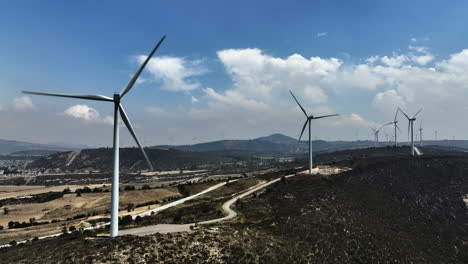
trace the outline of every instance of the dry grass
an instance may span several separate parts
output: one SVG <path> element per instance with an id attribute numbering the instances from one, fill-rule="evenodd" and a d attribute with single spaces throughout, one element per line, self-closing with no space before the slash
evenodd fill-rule
<path id="1" fill-rule="evenodd" d="M 43 203 L 32 203 L 8 206 L 10 210 L 9 214 L 0 216 L 0 225 L 7 226 L 9 221 L 29 222 L 29 218 L 33 217 L 40 221 L 50 221 L 55 219 L 64 220 L 80 214 L 87 214 L 95 212 L 98 214 L 103 214 L 110 210 L 110 192 L 103 192 L 101 193 L 85 193 L 78 197 L 73 193 L 65 195 L 61 198 Z M 179 195 L 177 188 L 167 188 L 165 189 L 139 190 L 133 191 L 122 191 L 120 194 L 120 206 L 123 210 L 130 202 L 136 205 L 163 199 Z"/>
<path id="2" fill-rule="evenodd" d="M 51 192 L 59 192 L 63 191 L 67 186 L 73 193 L 77 189 L 87 186 L 91 188 L 100 187 L 104 186 L 101 184 L 97 184 L 93 185 L 70 185 L 48 186 L 50 187 L 44 186 L 22 186 L 0 185 L 0 200 L 2 199 L 18 197 L 26 196 L 36 194 Z"/>

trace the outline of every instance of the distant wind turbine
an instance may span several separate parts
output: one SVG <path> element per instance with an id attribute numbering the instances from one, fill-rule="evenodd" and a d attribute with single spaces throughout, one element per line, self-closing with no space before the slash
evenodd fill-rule
<path id="1" fill-rule="evenodd" d="M 378 146 L 379 140 L 379 134 L 382 128 L 383 128 L 388 125 L 392 124 L 394 122 L 390 122 L 390 123 L 385 124 L 381 126 L 381 127 L 377 129 L 375 128 L 371 128 L 372 131 L 373 129 L 374 141 L 375 139 L 374 146 L 376 147 Z"/>
<path id="2" fill-rule="evenodd" d="M 423 110 L 421 109 L 417 112 L 411 118 L 405 113 L 400 109 L 402 108 L 398 108 L 401 113 L 403 113 L 408 120 L 408 134 L 410 134 L 410 129 L 411 131 L 411 154 L 413 157 L 415 152 L 414 141 L 413 124 L 416 119 L 416 116 Z"/>
<path id="3" fill-rule="evenodd" d="M 312 173 L 312 149 L 311 130 L 311 121 L 315 119 L 319 119 L 328 117 L 337 116 L 339 115 L 337 114 L 328 115 L 320 116 L 312 116 L 314 115 L 309 116 L 305 110 L 298 101 L 292 92 L 293 91 L 289 91 L 294 99 L 306 117 L 306 120 L 303 127 L 300 135 L 298 141 L 300 141 L 304 131 L 307 125 L 308 125 L 309 131 L 309 139 L 308 137 L 309 145 L 309 175 L 313 174 Z"/>
<path id="4" fill-rule="evenodd" d="M 141 73 L 151 58 L 164 40 L 166 36 L 163 36 L 137 71 L 130 80 L 123 90 L 119 93 L 114 93 L 113 98 L 100 95 L 91 95 L 61 94 L 27 91 L 23 91 L 23 93 L 37 95 L 64 97 L 111 102 L 114 103 L 114 125 L 113 142 L 114 158 L 113 171 L 112 186 L 111 209 L 111 225 L 110 236 L 114 237 L 118 235 L 119 198 L 119 112 L 122 119 L 141 151 L 151 171 L 153 171 L 153 167 L 150 161 L 138 139 L 121 103 L 123 96 L 129 92 L 136 82 Z"/>
<path id="5" fill-rule="evenodd" d="M 423 132 L 422 134 L 423 130 L 422 125 L 422 120 L 420 123 L 420 128 L 418 129 L 419 131 L 420 142 L 420 146 L 423 146 L 423 137 L 422 139 Z"/>
<path id="6" fill-rule="evenodd" d="M 390 123 L 392 124 L 393 122 L 394 126 L 394 146 L 397 147 L 397 130 L 398 128 L 398 132 L 399 130 L 401 134 L 401 131 L 397 124 L 398 123 L 397 116 L 398 113 L 400 111 L 397 109 L 394 119 L 394 121 Z"/>

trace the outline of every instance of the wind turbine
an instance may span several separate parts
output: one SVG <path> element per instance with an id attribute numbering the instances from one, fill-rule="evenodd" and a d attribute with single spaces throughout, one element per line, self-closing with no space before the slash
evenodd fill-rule
<path id="1" fill-rule="evenodd" d="M 423 110 L 421 109 L 417 112 L 411 118 L 406 114 L 399 108 L 398 108 L 405 116 L 408 120 L 408 135 L 410 132 L 410 128 L 411 130 L 411 155 L 414 156 L 414 145 L 413 128 L 413 124 L 416 119 L 416 116 Z"/>
<path id="2" fill-rule="evenodd" d="M 381 129 L 388 125 L 392 124 L 394 122 L 391 122 L 383 125 L 378 129 L 374 128 L 370 128 L 373 130 L 373 134 L 375 139 L 375 143 L 374 146 L 377 147 L 379 140 L 379 133 Z"/>
<path id="3" fill-rule="evenodd" d="M 314 115 L 309 116 L 305 110 L 298 101 L 290 89 L 290 92 L 292 96 L 306 117 L 306 120 L 302 129 L 300 136 L 298 140 L 300 142 L 302 136 L 305 129 L 308 123 L 309 133 L 309 175 L 313 174 L 312 173 L 312 149 L 311 130 L 311 121 L 315 119 L 319 119 L 333 116 L 337 116 L 338 114 L 327 115 L 321 116 L 312 116 Z"/>
<path id="4" fill-rule="evenodd" d="M 138 139 L 121 103 L 123 96 L 129 92 L 136 82 L 141 73 L 153 55 L 164 40 L 166 36 L 163 36 L 137 71 L 130 80 L 123 90 L 119 93 L 114 93 L 113 98 L 100 95 L 88 95 L 66 94 L 61 94 L 27 91 L 23 91 L 23 93 L 37 95 L 64 97 L 82 99 L 102 101 L 110 102 L 114 103 L 114 119 L 113 142 L 114 158 L 112 184 L 111 207 L 111 225 L 110 236 L 114 237 L 118 235 L 119 198 L 119 112 L 122 119 L 141 151 L 151 171 L 153 171 L 153 167 L 150 161 Z"/>
<path id="5" fill-rule="evenodd" d="M 397 147 L 397 128 L 399 132 L 400 131 L 401 134 L 401 131 L 397 124 L 398 123 L 397 116 L 399 110 L 397 109 L 394 119 L 394 121 L 389 124 L 394 124 L 394 146 Z"/>
<path id="6" fill-rule="evenodd" d="M 422 133 L 423 130 L 422 125 L 422 120 L 420 123 L 420 128 L 418 129 L 419 131 L 420 142 L 420 146 L 424 145 L 423 144 Z"/>

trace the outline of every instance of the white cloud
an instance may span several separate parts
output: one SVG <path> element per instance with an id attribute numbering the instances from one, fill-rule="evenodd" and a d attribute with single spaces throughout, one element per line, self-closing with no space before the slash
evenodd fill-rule
<path id="1" fill-rule="evenodd" d="M 192 103 L 196 103 L 200 101 L 196 98 L 197 97 L 191 96 L 191 97 L 191 101 Z"/>
<path id="2" fill-rule="evenodd" d="M 434 60 L 434 56 L 430 54 L 426 54 L 428 55 L 415 56 L 411 56 L 411 59 L 416 63 L 423 66 Z"/>
<path id="3" fill-rule="evenodd" d="M 320 32 L 316 34 L 316 37 L 319 38 L 326 36 L 328 33 L 329 32 Z"/>
<path id="4" fill-rule="evenodd" d="M 332 126 L 341 127 L 349 127 L 353 128 L 366 127 L 370 127 L 377 126 L 376 122 L 369 121 L 365 119 L 361 116 L 360 115 L 355 113 L 350 113 L 352 114 L 345 114 L 334 117 L 333 121 L 330 123 Z"/>
<path id="5" fill-rule="evenodd" d="M 392 56 L 389 56 L 391 57 L 385 56 L 381 57 L 381 62 L 388 66 L 393 67 L 401 67 L 404 63 L 408 61 L 408 60 L 407 56 L 403 55 L 396 55 Z"/>
<path id="6" fill-rule="evenodd" d="M 102 123 L 112 125 L 113 123 L 113 117 L 110 116 L 106 116 L 102 118 L 101 117 L 100 113 L 95 109 L 86 105 L 83 105 L 79 104 L 70 107 L 64 111 L 64 114 L 73 118 L 82 120 L 86 122 Z"/>
<path id="7" fill-rule="evenodd" d="M 409 40 L 412 42 L 417 42 L 417 39 L 414 37 L 413 37 Z"/>
<path id="8" fill-rule="evenodd" d="M 35 110 L 36 108 L 31 99 L 29 96 L 20 96 L 22 97 L 18 97 L 14 98 L 9 107 L 12 111 L 19 112 L 23 112 Z"/>
<path id="9" fill-rule="evenodd" d="M 155 81 L 162 84 L 161 88 L 165 90 L 174 91 L 188 91 L 200 88 L 200 83 L 191 79 L 207 72 L 202 66 L 200 60 L 188 60 L 184 58 L 165 56 L 162 57 L 156 57 L 151 59 L 146 67 L 151 76 L 151 81 Z M 144 61 L 147 57 L 142 55 L 137 57 L 140 63 Z"/>
<path id="10" fill-rule="evenodd" d="M 396 109 L 398 107 L 405 107 L 405 102 L 402 96 L 400 96 L 396 90 L 391 89 L 383 92 L 377 93 L 374 98 L 372 102 L 372 105 L 376 108 L 382 111 L 392 111 Z"/>

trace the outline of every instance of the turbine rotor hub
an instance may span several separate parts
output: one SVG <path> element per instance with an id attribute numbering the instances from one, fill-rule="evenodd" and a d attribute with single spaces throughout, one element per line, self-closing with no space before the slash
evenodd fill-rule
<path id="1" fill-rule="evenodd" d="M 121 94 L 115 93 L 113 97 L 113 101 L 116 103 L 120 103 L 121 96 L 119 95 Z"/>

